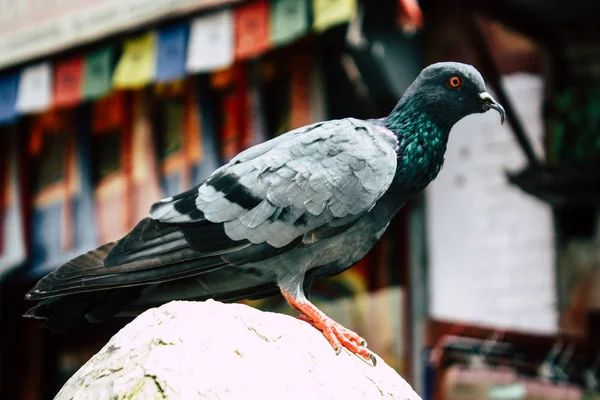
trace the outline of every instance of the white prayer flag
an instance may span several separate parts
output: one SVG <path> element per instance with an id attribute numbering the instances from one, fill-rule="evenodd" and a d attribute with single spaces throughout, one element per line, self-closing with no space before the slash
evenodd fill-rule
<path id="1" fill-rule="evenodd" d="M 25 68 L 22 72 L 20 78 L 16 104 L 16 109 L 22 113 L 33 113 L 43 111 L 50 107 L 52 99 L 52 68 L 50 62 L 45 62 Z"/>
<path id="2" fill-rule="evenodd" d="M 231 65 L 234 60 L 234 32 L 233 15 L 231 10 L 227 9 L 222 11 L 205 16 L 199 17 L 192 22 L 190 36 L 188 46 L 188 55 L 186 67 L 189 72 L 207 72 L 213 70 L 225 68 Z"/>

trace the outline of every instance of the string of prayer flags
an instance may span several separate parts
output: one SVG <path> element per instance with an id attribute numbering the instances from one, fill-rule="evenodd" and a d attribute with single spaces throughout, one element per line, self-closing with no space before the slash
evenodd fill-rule
<path id="1" fill-rule="evenodd" d="M 188 26 L 181 24 L 162 29 L 158 33 L 157 63 L 156 68 L 156 82 L 168 82 L 176 80 L 185 76 L 186 70 L 186 56 L 188 36 Z"/>
<path id="2" fill-rule="evenodd" d="M 11 123 L 14 121 L 17 116 L 17 112 L 15 107 L 17 96 L 19 78 L 16 73 L 0 77 L 0 125 Z"/>
<path id="3" fill-rule="evenodd" d="M 188 53 L 186 67 L 188 71 L 193 73 L 206 72 L 213 70 L 226 68 L 233 64 L 234 26 L 233 12 L 229 9 L 224 10 L 200 17 L 192 21 L 189 41 L 188 46 Z"/>
<path id="4" fill-rule="evenodd" d="M 309 15 L 308 0 L 272 0 L 271 5 L 271 24 L 270 26 L 271 40 L 274 45 L 284 45 L 292 42 L 305 34 L 309 29 Z"/>
<path id="5" fill-rule="evenodd" d="M 92 51 L 84 56 L 56 62 L 55 69 L 48 61 L 26 67 L 16 75 L 0 77 L 0 124 L 13 121 L 19 114 L 37 113 L 45 111 L 52 107 L 70 107 L 84 100 L 94 100 L 104 96 L 114 89 L 140 89 L 153 82 L 163 83 L 185 78 L 186 73 L 201 73 L 225 69 L 233 65 L 234 60 L 244 60 L 261 55 L 274 45 L 281 46 L 292 42 L 308 32 L 310 27 L 310 1 L 312 1 L 315 16 L 314 29 L 319 30 L 350 20 L 356 12 L 356 0 L 256 0 L 243 3 L 236 7 L 226 8 L 194 19 L 191 24 L 181 23 L 124 40 L 121 55 L 116 61 L 113 46 L 106 46 Z"/>
<path id="6" fill-rule="evenodd" d="M 83 129 L 83 124 L 78 124 L 75 113 L 70 110 L 58 112 L 54 111 L 39 115 L 33 123 L 29 143 L 29 150 L 33 159 L 32 218 L 32 268 L 37 273 L 46 273 L 72 258 L 95 247 L 97 243 L 94 230 L 95 218 L 92 207 L 91 186 L 88 160 L 89 148 L 86 143 L 88 135 Z"/>
<path id="7" fill-rule="evenodd" d="M 8 133 L 0 136 L 0 182 L 0 226 L 0 277 L 25 261 L 27 254 L 25 239 L 24 219 L 22 206 L 21 185 L 21 173 L 19 166 L 18 133 L 16 129 L 11 128 Z"/>
<path id="8" fill-rule="evenodd" d="M 83 74 L 84 70 L 84 59 L 81 57 L 76 57 L 71 59 L 57 63 L 55 67 L 54 84 L 54 105 L 58 107 L 71 106 L 78 104 L 82 99 Z"/>
<path id="9" fill-rule="evenodd" d="M 85 99 L 95 99 L 103 96 L 109 92 L 112 88 L 112 75 L 114 56 L 114 51 L 112 47 L 105 47 L 90 53 L 85 57 L 84 66 L 84 72 L 82 94 Z"/>
<path id="10" fill-rule="evenodd" d="M 52 91 L 52 68 L 49 62 L 43 62 L 25 68 L 21 73 L 20 77 L 16 103 L 16 109 L 21 113 L 33 113 L 46 110 L 51 105 Z"/>
<path id="11" fill-rule="evenodd" d="M 131 39 L 125 40 L 123 47 L 123 53 L 118 62 L 113 78 L 114 87 L 118 89 L 139 89 L 151 83 L 155 77 L 156 69 L 156 35 L 153 31 Z"/>
<path id="12" fill-rule="evenodd" d="M 235 55 L 236 59 L 241 60 L 259 56 L 271 47 L 270 40 L 270 14 L 269 5 L 266 0 L 258 0 L 241 5 L 235 9 Z"/>
<path id="13" fill-rule="evenodd" d="M 313 27 L 317 32 L 321 32 L 331 27 L 351 21 L 355 17 L 357 10 L 357 0 L 313 0 Z"/>

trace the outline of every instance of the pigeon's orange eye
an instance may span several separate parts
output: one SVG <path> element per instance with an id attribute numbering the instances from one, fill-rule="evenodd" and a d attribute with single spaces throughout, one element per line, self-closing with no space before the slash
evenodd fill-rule
<path id="1" fill-rule="evenodd" d="M 460 87 L 462 83 L 462 82 L 461 78 L 457 76 L 452 76 L 454 77 L 449 78 L 448 83 L 449 87 L 455 89 Z"/>

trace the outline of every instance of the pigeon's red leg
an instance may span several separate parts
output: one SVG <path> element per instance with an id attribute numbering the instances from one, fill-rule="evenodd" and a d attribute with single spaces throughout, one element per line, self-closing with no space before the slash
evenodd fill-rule
<path id="1" fill-rule="evenodd" d="M 361 338 L 353 332 L 350 331 L 331 319 L 307 300 L 298 301 L 291 294 L 281 291 L 284 297 L 292 307 L 303 313 L 311 321 L 307 321 L 316 328 L 321 331 L 337 353 L 340 351 L 342 346 L 350 351 L 375 364 L 376 360 L 372 353 L 368 350 L 355 342 L 356 338 Z M 355 341 L 349 338 L 348 332 L 351 332 L 355 337 Z"/>
<path id="2" fill-rule="evenodd" d="M 345 336 L 350 340 L 357 344 L 361 346 L 366 347 L 367 343 L 365 339 L 364 339 L 354 332 L 344 327 L 340 324 L 333 320 L 331 320 L 338 330 Z M 312 325 L 314 328 L 320 329 L 315 326 L 315 322 L 311 318 L 304 314 L 298 314 L 297 318 Z M 299 308 L 295 304 L 289 303 L 291 307 L 300 312 L 304 312 Z"/>

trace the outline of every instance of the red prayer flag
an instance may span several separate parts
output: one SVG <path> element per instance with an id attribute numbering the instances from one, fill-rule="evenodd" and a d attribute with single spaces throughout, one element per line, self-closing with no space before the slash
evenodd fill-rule
<path id="1" fill-rule="evenodd" d="M 245 59 L 258 56 L 270 48 L 270 14 L 269 5 L 266 0 L 258 0 L 238 7 L 235 11 L 235 55 L 236 59 Z"/>
<path id="2" fill-rule="evenodd" d="M 54 81 L 54 105 L 59 107 L 64 106 L 71 106 L 80 102 L 83 98 L 82 93 L 84 66 L 84 61 L 82 57 L 78 57 L 57 63 L 55 70 Z"/>

